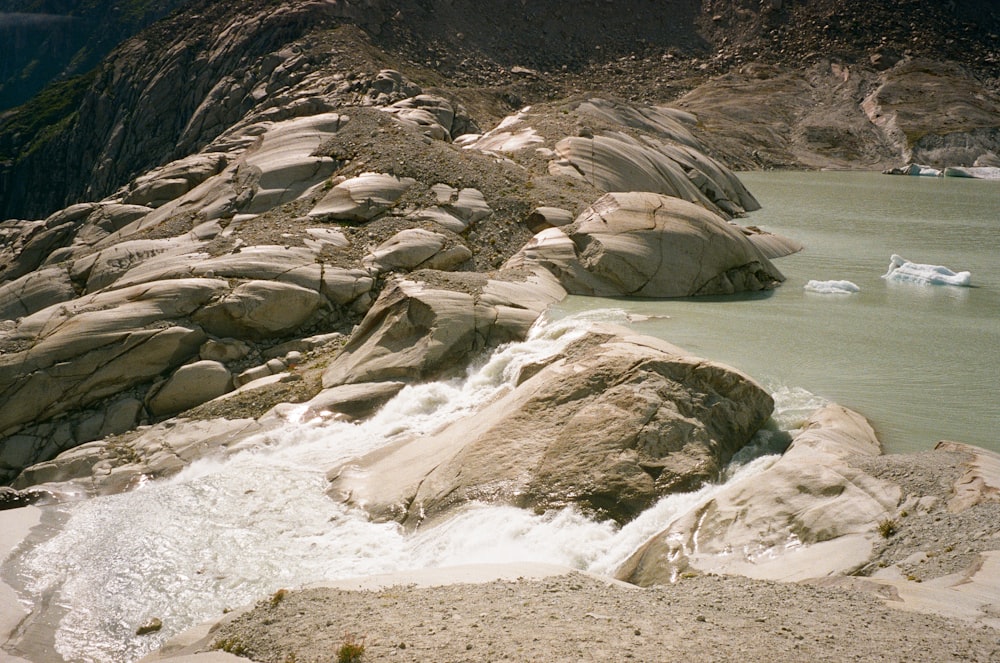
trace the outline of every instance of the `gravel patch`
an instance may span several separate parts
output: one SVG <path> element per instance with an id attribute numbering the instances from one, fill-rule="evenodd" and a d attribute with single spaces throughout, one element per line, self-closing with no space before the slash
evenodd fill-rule
<path id="1" fill-rule="evenodd" d="M 688 579 L 672 586 L 641 589 L 607 583 L 581 573 L 541 580 L 423 588 L 399 587 L 370 592 L 312 589 L 273 596 L 217 631 L 214 645 L 266 663 L 330 661 L 347 641 L 364 644 L 363 661 L 642 661 L 799 660 L 988 661 L 1000 657 L 1000 639 L 995 631 L 942 618 L 893 610 L 871 595 L 806 586 L 709 576 Z"/>

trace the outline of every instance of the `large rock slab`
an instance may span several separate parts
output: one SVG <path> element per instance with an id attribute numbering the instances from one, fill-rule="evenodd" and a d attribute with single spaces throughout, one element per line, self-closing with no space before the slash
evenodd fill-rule
<path id="1" fill-rule="evenodd" d="M 99 206 L 95 203 L 82 203 L 70 206 L 51 215 L 43 221 L 8 220 L 0 222 L 0 281 L 12 281 L 32 272 L 44 263 L 51 253 L 69 244 L 88 216 Z"/>
<path id="2" fill-rule="evenodd" d="M 159 239 L 147 239 L 124 241 L 74 261 L 71 270 L 74 280 L 86 283 L 86 292 L 95 292 L 111 285 L 133 268 L 145 266 L 147 262 L 158 256 L 162 257 L 161 263 L 177 265 L 178 257 L 188 253 L 194 254 L 197 244 L 189 238 L 183 237 Z M 147 281 L 162 280 L 152 275 Z M 134 280 L 121 285 L 127 285 L 142 281 Z"/>
<path id="3" fill-rule="evenodd" d="M 371 272 L 387 272 L 397 270 L 408 271 L 421 268 L 449 271 L 458 268 L 472 266 L 473 253 L 456 238 L 440 233 L 417 228 L 412 228 L 401 231 L 377 247 L 361 261 Z"/>
<path id="4" fill-rule="evenodd" d="M 574 505 L 601 517 L 627 522 L 664 494 L 691 489 L 714 477 L 732 454 L 746 444 L 771 414 L 773 402 L 769 394 L 751 379 L 729 367 L 692 356 L 667 343 L 614 326 L 599 326 L 542 366 L 523 371 L 521 383 L 507 395 L 435 435 L 405 441 L 373 453 L 335 474 L 331 494 L 366 508 L 376 518 L 397 520 L 412 527 L 475 500 L 502 503 L 541 510 Z"/>
<path id="5" fill-rule="evenodd" d="M 696 203 L 717 214 L 731 217 L 743 211 L 737 203 L 726 198 L 723 187 L 713 181 L 702 171 L 693 171 L 687 152 L 670 148 L 651 140 L 643 142 L 623 134 L 565 138 L 554 146 L 559 160 L 551 162 L 550 169 L 553 173 L 574 175 L 581 178 L 600 190 L 612 192 L 640 191 L 658 193 Z M 717 205 L 710 196 L 699 188 L 699 183 L 709 189 L 724 205 Z M 688 177 L 689 170 L 693 172 L 695 178 Z M 684 155 L 682 160 L 677 159 L 678 155 Z"/>
<path id="6" fill-rule="evenodd" d="M 891 513 L 902 499 L 899 487 L 874 478 L 846 462 L 852 456 L 875 456 L 881 451 L 873 429 L 861 415 L 832 404 L 812 414 L 785 454 L 761 473 L 730 484 L 682 515 L 637 550 L 617 572 L 617 578 L 643 586 L 674 582 L 684 573 L 719 573 L 741 575 L 764 579 L 793 581 L 848 574 L 866 564 L 871 556 L 879 522 Z"/>
<path id="7" fill-rule="evenodd" d="M 149 400 L 149 407 L 152 414 L 158 416 L 177 413 L 206 402 L 230 391 L 233 386 L 233 379 L 228 369 L 220 362 L 208 360 L 202 360 L 180 367 Z"/>
<path id="8" fill-rule="evenodd" d="M 451 141 L 452 137 L 451 129 L 455 118 L 455 111 L 451 103 L 445 99 L 435 95 L 421 94 L 400 101 L 388 106 L 384 110 L 394 115 L 401 121 L 412 125 L 420 129 L 422 133 L 436 140 Z"/>
<path id="9" fill-rule="evenodd" d="M 546 307 L 565 296 L 565 291 L 543 275 L 522 275 L 509 280 L 491 279 L 476 273 L 451 273 L 423 270 L 388 285 L 353 333 L 348 342 L 323 375 L 323 386 L 327 388 L 343 384 L 392 380 L 424 380 L 463 368 L 468 360 L 480 352 L 504 342 L 524 339 L 530 327 Z"/>
<path id="10" fill-rule="evenodd" d="M 254 280 L 240 285 L 220 299 L 204 307 L 195 313 L 193 319 L 206 330 L 218 337 L 259 338 L 279 337 L 296 329 L 308 320 L 321 306 L 322 298 L 319 292 L 288 283 Z"/>
<path id="11" fill-rule="evenodd" d="M 373 219 L 393 207 L 415 181 L 411 178 L 398 178 L 389 174 L 377 173 L 365 173 L 344 181 L 334 186 L 324 198 L 317 203 L 309 213 L 312 216 L 352 222 L 363 222 Z"/>
<path id="12" fill-rule="evenodd" d="M 7 350 L 0 355 L 0 427 L 0 435 L 28 422 L 52 417 L 84 406 L 151 379 L 197 355 L 199 347 L 206 339 L 204 332 L 186 321 L 188 316 L 229 288 L 225 281 L 210 279 L 187 279 L 148 284 L 84 297 L 48 308 L 26 317 L 9 333 L 0 335 L 0 341 Z"/>
<path id="13" fill-rule="evenodd" d="M 679 199 L 651 193 L 632 192 L 606 194 L 568 226 L 544 230 L 508 261 L 507 267 L 541 267 L 550 270 L 571 294 L 606 296 L 672 297 L 724 294 L 770 289 L 785 278 L 739 228 L 698 206 Z"/>
<path id="14" fill-rule="evenodd" d="M 67 450 L 51 460 L 35 464 L 25 469 L 12 484 L 16 487 L 34 486 L 51 494 L 57 499 L 77 499 L 82 495 L 108 495 L 131 489 L 145 479 L 171 476 L 188 466 L 192 461 L 224 453 L 232 446 L 266 428 L 251 418 L 196 420 L 173 418 L 159 424 L 129 433 L 117 439 L 96 441 Z"/>
<path id="15" fill-rule="evenodd" d="M 579 114 L 602 119 L 611 123 L 633 128 L 663 139 L 698 150 L 703 148 L 691 131 L 699 123 L 693 114 L 674 108 L 663 106 L 640 106 L 618 102 L 601 98 L 592 98 L 579 104 L 575 109 Z"/>
<path id="16" fill-rule="evenodd" d="M 971 458 L 964 465 L 962 475 L 953 488 L 953 496 L 949 503 L 949 512 L 959 513 L 980 503 L 991 501 L 1000 501 L 1000 454 L 979 447 L 951 441 L 939 441 L 935 447 L 936 451 L 964 453 Z"/>
<path id="17" fill-rule="evenodd" d="M 192 155 L 165 165 L 135 179 L 127 188 L 127 192 L 123 198 L 124 204 L 137 205 L 154 208 L 162 205 L 186 193 L 209 178 L 221 172 L 227 164 L 227 156 L 218 152 Z"/>
<path id="18" fill-rule="evenodd" d="M 72 299 L 76 296 L 76 291 L 66 269 L 62 267 L 51 267 L 32 272 L 10 282 L 0 285 L 0 320 L 11 320 L 31 314 L 55 304 Z"/>
<path id="19" fill-rule="evenodd" d="M 318 416 L 331 415 L 338 418 L 361 419 L 373 414 L 384 404 L 406 387 L 404 382 L 387 382 L 348 384 L 324 390 L 307 402 L 308 408 L 306 416 Z"/>
<path id="20" fill-rule="evenodd" d="M 266 128 L 259 145 L 249 151 L 239 169 L 240 184 L 252 187 L 252 197 L 247 191 L 241 192 L 240 211 L 248 213 L 260 213 L 297 198 L 313 186 L 320 183 L 334 172 L 338 165 L 332 158 L 313 155 L 318 146 L 327 138 L 338 131 L 347 118 L 337 113 L 324 113 L 272 123 L 261 123 Z"/>

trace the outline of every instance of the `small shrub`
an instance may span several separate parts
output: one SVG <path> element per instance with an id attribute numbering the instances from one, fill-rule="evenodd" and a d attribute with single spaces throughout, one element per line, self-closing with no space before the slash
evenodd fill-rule
<path id="1" fill-rule="evenodd" d="M 235 636 L 231 636 L 215 641 L 211 646 L 212 649 L 219 650 L 238 656 L 243 656 L 249 653 L 246 645 Z"/>
<path id="2" fill-rule="evenodd" d="M 351 633 L 345 634 L 343 642 L 337 652 L 337 663 L 360 663 L 365 651 L 364 638 L 358 639 Z"/>
<path id="3" fill-rule="evenodd" d="M 285 599 L 288 594 L 288 589 L 280 589 L 271 596 L 270 602 L 270 607 L 276 607 Z"/>
<path id="4" fill-rule="evenodd" d="M 882 537 L 887 539 L 897 533 L 899 524 L 895 519 L 887 518 L 878 523 L 877 530 Z"/>

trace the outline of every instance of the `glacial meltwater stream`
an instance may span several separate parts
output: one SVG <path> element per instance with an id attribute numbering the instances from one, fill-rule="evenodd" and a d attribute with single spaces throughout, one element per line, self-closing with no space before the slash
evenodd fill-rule
<path id="1" fill-rule="evenodd" d="M 285 587 L 373 573 L 480 562 L 541 561 L 610 574 L 640 543 L 713 488 L 665 499 L 624 528 L 591 521 L 571 509 L 539 515 L 512 508 L 473 505 L 442 525 L 409 535 L 390 524 L 374 524 L 326 497 L 325 470 L 394 440 L 433 431 L 508 389 L 518 367 L 557 351 L 593 318 L 633 323 L 637 331 L 660 336 L 695 353 L 735 365 L 772 388 L 776 396 L 778 426 L 792 426 L 827 398 L 851 407 L 871 418 L 891 452 L 926 449 L 944 437 L 1000 449 L 1000 409 L 994 388 L 1000 371 L 1000 187 L 997 183 L 841 174 L 743 174 L 743 179 L 765 207 L 748 221 L 803 241 L 805 252 L 775 261 L 789 281 L 769 295 L 704 300 L 635 302 L 572 298 L 553 310 L 528 341 L 501 348 L 461 379 L 408 387 L 369 421 L 359 424 L 291 420 L 282 430 L 250 439 L 227 457 L 201 460 L 171 479 L 149 482 L 129 493 L 47 508 L 46 527 L 3 563 L 3 578 L 20 589 L 24 602 L 46 612 L 55 632 L 53 647 L 66 661 L 132 661 L 155 648 L 169 635 Z M 882 279 L 893 252 L 915 261 L 972 271 L 972 288 L 893 284 Z M 810 279 L 853 281 L 861 292 L 827 296 L 803 290 Z M 761 470 L 772 458 L 747 454 L 731 470 L 742 474 Z M 154 616 L 164 621 L 162 633 L 137 638 L 134 629 Z"/>

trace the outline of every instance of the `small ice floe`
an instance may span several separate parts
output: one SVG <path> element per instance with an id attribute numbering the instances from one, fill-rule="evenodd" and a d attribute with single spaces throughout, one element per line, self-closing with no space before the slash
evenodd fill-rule
<path id="1" fill-rule="evenodd" d="M 992 180 L 1000 180 L 1000 167 L 946 167 L 943 172 L 944 177 L 953 177 Z"/>
<path id="2" fill-rule="evenodd" d="M 955 272 L 946 267 L 934 265 L 913 263 L 893 253 L 890 259 L 890 265 L 886 274 L 881 277 L 887 280 L 925 285 L 937 285 L 970 286 L 971 282 L 971 273 L 967 271 Z"/>
<path id="3" fill-rule="evenodd" d="M 626 319 L 631 323 L 637 323 L 648 322 L 656 320 L 666 320 L 671 318 L 667 315 L 651 315 L 636 313 L 626 313 Z"/>
<path id="4" fill-rule="evenodd" d="M 822 294 L 826 294 L 845 295 L 860 292 L 860 288 L 855 283 L 845 280 L 829 280 L 825 281 L 815 280 L 810 280 L 804 285 L 804 290 L 811 292 Z"/>
<path id="5" fill-rule="evenodd" d="M 942 171 L 933 167 L 919 164 L 912 163 L 902 167 L 893 168 L 883 171 L 883 174 L 916 176 L 929 177 L 938 177 L 942 176 Z"/>

